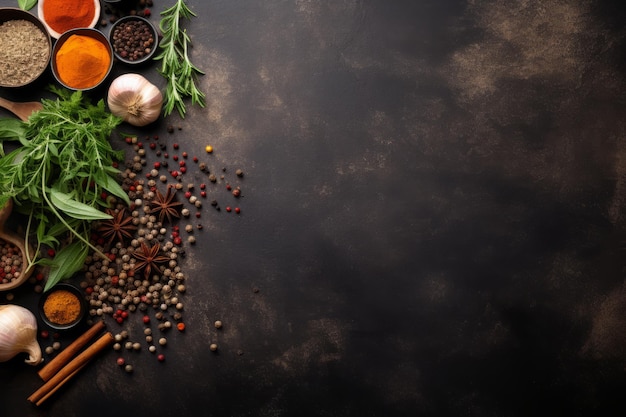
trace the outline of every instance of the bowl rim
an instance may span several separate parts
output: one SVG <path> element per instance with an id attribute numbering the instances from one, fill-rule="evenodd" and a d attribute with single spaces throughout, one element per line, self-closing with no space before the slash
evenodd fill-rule
<path id="1" fill-rule="evenodd" d="M 114 59 L 113 50 L 110 42 L 107 36 L 99 30 L 94 28 L 74 28 L 76 29 L 71 29 L 63 33 L 60 38 L 56 41 L 52 49 L 50 65 L 52 73 L 56 81 L 64 87 L 74 91 L 89 91 L 95 89 L 101 85 L 109 76 L 113 67 Z M 86 88 L 78 88 L 67 85 L 62 81 L 56 69 L 56 60 L 55 58 L 60 48 L 69 37 L 76 34 L 85 35 L 93 37 L 96 37 L 103 42 L 107 48 L 111 58 L 109 64 L 109 66 L 103 78 L 96 85 Z"/>
<path id="2" fill-rule="evenodd" d="M 143 16 L 133 15 L 127 15 L 116 20 L 111 26 L 109 34 L 109 42 L 111 45 L 115 59 L 125 64 L 134 65 L 142 64 L 150 60 L 155 54 L 158 48 L 159 42 L 159 33 L 156 26 L 149 20 Z M 141 21 L 147 24 L 154 34 L 154 45 L 150 53 L 139 60 L 132 61 L 121 57 L 115 50 L 113 47 L 113 36 L 115 28 L 122 23 L 134 20 Z"/>
<path id="3" fill-rule="evenodd" d="M 86 301 L 79 287 L 73 284 L 66 282 L 59 282 L 42 294 L 39 300 L 38 307 L 39 316 L 46 326 L 56 330 L 69 330 L 76 327 L 78 325 L 83 321 L 86 315 L 87 305 Z M 59 290 L 66 290 L 76 295 L 79 300 L 81 309 L 78 318 L 72 322 L 64 325 L 57 324 L 49 320 L 45 315 L 43 307 L 46 300 L 50 295 Z"/>
<path id="4" fill-rule="evenodd" d="M 38 0 L 37 11 L 39 18 L 49 33 L 49 35 L 55 39 L 59 39 L 63 34 L 56 31 L 49 26 L 45 19 L 44 8 L 43 10 L 45 0 Z M 100 19 L 101 7 L 100 0 L 93 0 L 95 9 L 94 13 L 94 17 L 90 23 L 86 28 L 94 28 Z M 76 27 L 75 29 L 81 27 Z"/>
<path id="5" fill-rule="evenodd" d="M 20 84 L 8 85 L 0 82 L 0 87 L 7 88 L 15 88 L 27 86 L 39 79 L 43 73 L 45 73 L 50 65 L 52 55 L 53 43 L 50 34 L 47 30 L 47 27 L 43 20 L 28 11 L 15 7 L 0 7 L 0 13 L 5 12 L 5 11 L 22 17 L 17 19 L 13 18 L 2 20 L 0 18 L 0 24 L 13 20 L 25 19 L 31 22 L 40 29 L 47 39 L 49 53 L 47 62 L 42 71 L 30 80 Z"/>

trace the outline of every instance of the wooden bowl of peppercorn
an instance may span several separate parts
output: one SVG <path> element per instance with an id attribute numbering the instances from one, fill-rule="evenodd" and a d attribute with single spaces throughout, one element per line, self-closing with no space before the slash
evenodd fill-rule
<path id="1" fill-rule="evenodd" d="M 147 19 L 136 15 L 130 15 L 119 19 L 112 26 L 110 30 L 109 38 L 116 60 L 129 65 L 136 65 L 145 63 L 150 60 L 156 52 L 158 45 L 158 32 L 155 26 Z"/>
<path id="2" fill-rule="evenodd" d="M 28 259 L 25 239 L 14 231 L 6 228 L 6 222 L 9 218 L 11 214 L 13 206 L 13 200 L 9 199 L 5 205 L 0 210 L 0 245 L 1 259 L 0 264 L 2 267 L 0 270 L 0 292 L 14 289 L 26 282 L 33 272 L 33 268 Z M 34 252 L 33 248 L 29 247 L 29 252 L 32 256 Z"/>

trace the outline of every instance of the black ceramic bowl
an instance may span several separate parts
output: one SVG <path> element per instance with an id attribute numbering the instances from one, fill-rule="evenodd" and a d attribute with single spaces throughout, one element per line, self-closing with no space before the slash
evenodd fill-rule
<path id="1" fill-rule="evenodd" d="M 85 318 L 87 310 L 87 304 L 81 290 L 77 287 L 68 283 L 58 283 L 42 295 L 40 299 L 38 308 L 39 314 L 42 320 L 46 325 L 55 330 L 69 330 L 74 328 L 80 324 Z"/>
<path id="2" fill-rule="evenodd" d="M 51 65 L 52 72 L 55 78 L 60 84 L 69 89 L 85 91 L 92 90 L 98 87 L 108 78 L 113 66 L 113 54 L 111 45 L 108 39 L 103 33 L 96 29 L 90 28 L 78 28 L 64 32 L 55 43 L 52 50 Z M 59 53 L 66 42 L 74 35 L 92 38 L 100 42 L 107 50 L 110 58 L 107 66 L 97 69 L 102 71 L 103 75 L 98 81 L 86 86 L 81 86 L 71 85 L 64 81 L 59 71 L 58 59 Z M 93 67 L 85 60 L 80 60 L 76 57 L 72 57 L 76 59 L 70 61 L 70 64 L 81 66 L 80 61 L 87 67 Z M 91 73 L 90 68 L 81 68 L 86 76 Z"/>
<path id="3" fill-rule="evenodd" d="M 135 65 L 142 64 L 150 60 L 156 53 L 158 46 L 158 32 L 155 26 L 148 20 L 140 16 L 135 16 L 131 15 L 118 19 L 111 27 L 109 35 L 109 39 L 115 58 L 122 63 L 130 65 Z M 141 38 L 136 34 L 139 29 L 144 34 Z M 133 36 L 129 36 L 131 32 Z"/>
<path id="4" fill-rule="evenodd" d="M 48 66 L 50 61 L 52 46 L 52 41 L 48 32 L 43 22 L 31 13 L 18 8 L 6 7 L 0 8 L 0 24 L 4 24 L 13 21 L 25 20 L 34 24 L 40 35 L 43 44 L 42 51 L 47 51 L 47 57 L 42 55 L 37 54 L 37 62 L 36 64 L 31 61 L 23 64 L 30 66 L 36 65 L 39 70 L 35 71 L 28 80 L 17 82 L 0 82 L 0 87 L 20 87 L 28 85 L 39 78 L 44 73 Z M 21 63 L 17 60 L 7 65 L 16 65 L 18 70 Z M 15 36 L 11 36 L 10 43 L 18 42 Z M 2 49 L 6 51 L 7 47 L 3 45 Z M 32 34 L 29 39 L 35 39 Z"/>

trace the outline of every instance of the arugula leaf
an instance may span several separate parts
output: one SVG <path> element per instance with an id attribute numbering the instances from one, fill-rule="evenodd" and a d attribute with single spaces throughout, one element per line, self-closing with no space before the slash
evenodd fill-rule
<path id="1" fill-rule="evenodd" d="M 31 9 L 37 4 L 38 0 L 18 0 L 18 5 L 22 10 L 26 10 L 27 11 Z"/>

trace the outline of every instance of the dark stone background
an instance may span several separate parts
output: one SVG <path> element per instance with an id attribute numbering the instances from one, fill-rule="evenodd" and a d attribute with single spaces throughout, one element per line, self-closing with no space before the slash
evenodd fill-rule
<path id="1" fill-rule="evenodd" d="M 184 297 L 187 332 L 171 335 L 165 363 L 159 363 L 146 350 L 131 357 L 136 371 L 129 376 L 115 366 L 116 352 L 108 351 L 88 366 L 39 410 L 25 400 L 40 384 L 35 371 L 17 359 L 0 365 L 0 415 L 5 416 L 397 416 L 598 416 L 623 415 L 626 380 L 626 303 L 623 273 L 626 183 L 625 118 L 625 3 L 619 1 L 561 0 L 275 1 L 187 1 L 198 16 L 186 25 L 194 45 L 191 59 L 207 73 L 199 81 L 207 96 L 207 108 L 192 107 L 184 120 L 174 115 L 146 132 L 167 137 L 165 126 L 170 123 L 183 127 L 170 138 L 199 154 L 209 142 L 216 148 L 211 164 L 245 171 L 241 216 L 205 209 L 202 234 L 185 259 L 189 291 Z M 29 99 L 43 96 L 41 85 L 24 91 L 1 91 L 6 98 Z M 16 292 L 16 302 L 32 306 L 32 286 Z M 142 70 L 155 84 L 165 85 L 153 66 Z M 152 19 L 171 2 L 156 0 Z M 221 346 L 217 355 L 207 349 L 214 340 Z M 225 323 L 218 333 L 212 326 L 217 318 Z M 15 1 L 0 1 L 1 6 L 15 6 Z"/>

